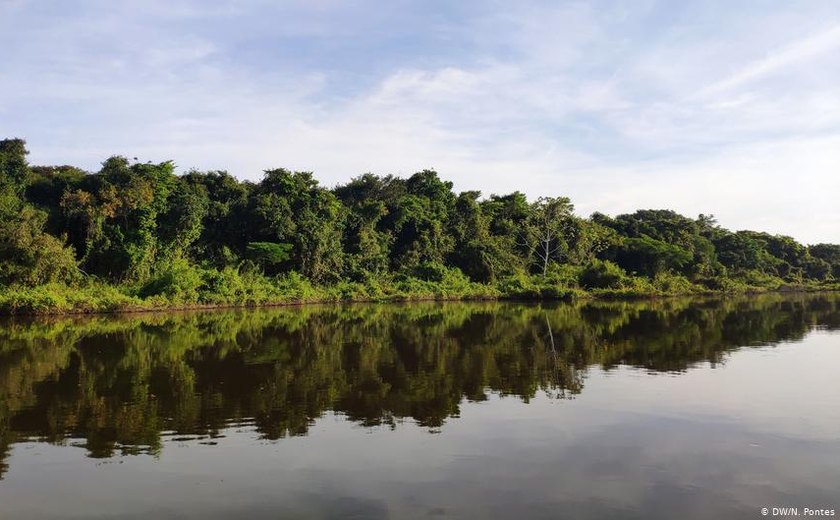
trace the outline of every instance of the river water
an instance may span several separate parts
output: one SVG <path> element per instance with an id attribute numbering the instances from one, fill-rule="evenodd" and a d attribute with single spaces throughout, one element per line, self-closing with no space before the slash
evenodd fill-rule
<path id="1" fill-rule="evenodd" d="M 540 305 L 509 303 L 434 303 L 295 307 L 201 312 L 0 321 L 0 519 L 56 518 L 243 518 L 486 518 L 759 518 L 780 508 L 840 511 L 840 295 L 821 294 Z"/>

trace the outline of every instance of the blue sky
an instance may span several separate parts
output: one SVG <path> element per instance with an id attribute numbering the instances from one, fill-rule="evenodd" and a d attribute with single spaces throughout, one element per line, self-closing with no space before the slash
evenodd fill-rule
<path id="1" fill-rule="evenodd" d="M 806 242 L 840 241 L 840 5 L 835 0 L 518 2 L 484 1 L 330 1 L 94 0 L 72 1 L 0 0 L 0 135 L 26 138 L 34 164 L 73 164 L 92 170 L 113 153 L 152 161 L 173 160 L 180 169 L 226 169 L 241 178 L 259 179 L 264 168 L 279 167 L 312 170 L 327 187 L 368 171 L 403 175 L 433 167 L 460 189 L 480 189 L 485 195 L 521 190 L 530 195 L 569 195 L 583 216 L 597 210 L 612 214 L 643 208 L 671 208 L 688 215 L 712 212 L 725 227 L 759 229 L 791 235 Z"/>

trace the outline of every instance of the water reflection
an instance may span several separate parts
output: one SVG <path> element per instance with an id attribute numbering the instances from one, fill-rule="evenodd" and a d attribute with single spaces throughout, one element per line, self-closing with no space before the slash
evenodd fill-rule
<path id="1" fill-rule="evenodd" d="M 90 457 L 160 452 L 163 435 L 213 437 L 232 424 L 249 423 L 267 440 L 306 434 L 313 421 L 331 410 L 363 426 L 394 425 L 408 418 L 433 431 L 458 414 L 462 400 L 483 401 L 491 394 L 516 396 L 526 402 L 542 390 L 557 398 L 571 398 L 584 390 L 587 367 L 630 365 L 657 371 L 684 371 L 699 362 L 720 363 L 732 349 L 798 339 L 814 328 L 840 329 L 840 297 L 828 295 L 804 296 L 770 296 L 748 298 L 630 302 L 598 302 L 545 306 L 504 303 L 324 306 L 3 322 L 0 326 L 0 479 L 5 469 L 2 462 L 11 444 L 32 438 L 54 443 L 80 438 Z"/>

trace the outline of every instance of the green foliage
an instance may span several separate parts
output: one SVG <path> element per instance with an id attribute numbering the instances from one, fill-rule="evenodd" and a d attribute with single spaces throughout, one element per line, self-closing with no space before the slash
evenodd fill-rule
<path id="1" fill-rule="evenodd" d="M 778 277 L 758 270 L 750 270 L 741 274 L 739 278 L 743 283 L 750 287 L 766 289 L 777 289 L 783 285 L 785 281 Z"/>
<path id="2" fill-rule="evenodd" d="M 56 282 L 70 282 L 79 277 L 73 252 L 64 246 L 63 240 L 49 234 L 44 231 L 48 215 L 21 199 L 29 172 L 25 157 L 27 153 L 24 141 L 16 139 L 0 141 L 0 284 L 21 284 L 30 286 Z"/>
<path id="3" fill-rule="evenodd" d="M 131 164 L 125 157 L 112 157 L 104 162 L 100 171 L 65 191 L 60 203 L 68 227 L 67 232 L 71 242 L 75 247 L 84 271 L 113 280 L 147 280 L 156 264 L 184 256 L 188 248 L 200 235 L 202 218 L 206 210 L 207 202 L 202 193 L 187 185 L 173 173 L 174 166 L 171 162 Z"/>
<path id="4" fill-rule="evenodd" d="M 285 243 L 263 242 L 250 242 L 246 248 L 246 253 L 248 258 L 265 268 L 269 268 L 286 261 L 290 258 L 290 254 L 293 247 L 292 244 Z"/>
<path id="5" fill-rule="evenodd" d="M 249 199 L 253 186 L 248 183 L 242 183 L 224 171 L 199 172 L 192 170 L 183 177 L 185 183 L 204 193 L 207 199 L 207 209 L 201 224 L 201 233 L 194 245 L 195 256 L 220 267 L 235 265 L 239 257 L 244 253 L 252 226 L 249 220 Z"/>
<path id="6" fill-rule="evenodd" d="M 293 271 L 279 277 L 276 281 L 276 285 L 279 291 L 287 301 L 294 302 L 301 302 L 323 300 L 328 299 L 326 293 L 313 285 L 309 279 L 296 272 Z"/>
<path id="7" fill-rule="evenodd" d="M 345 266 L 346 276 L 352 280 L 359 281 L 371 275 L 382 275 L 389 270 L 391 249 L 393 244 L 394 234 L 389 230 L 382 229 L 383 221 L 389 214 L 396 200 L 393 188 L 399 185 L 397 180 L 391 177 L 381 178 L 368 174 L 352 180 L 346 185 L 336 188 L 334 192 L 348 210 L 346 225 L 344 230 L 343 247 L 345 254 Z"/>
<path id="8" fill-rule="evenodd" d="M 405 194 L 400 197 L 391 211 L 389 223 L 393 226 L 394 241 L 391 262 L 392 268 L 411 267 L 422 262 L 444 262 L 455 246 L 454 239 L 449 229 L 456 199 L 451 190 L 453 183 L 440 180 L 437 173 L 432 170 L 424 170 L 413 175 L 405 181 Z"/>
<path id="9" fill-rule="evenodd" d="M 0 283 L 10 284 L 17 283 L 31 286 L 56 282 L 72 282 L 78 278 L 79 274 L 73 252 L 64 245 L 61 240 L 42 231 L 47 215 L 27 205 L 21 205 L 17 215 L 6 215 L 6 219 L 0 220 Z"/>
<path id="10" fill-rule="evenodd" d="M 570 243 L 576 230 L 572 214 L 574 207 L 569 199 L 565 197 L 541 197 L 531 205 L 530 217 L 524 224 L 523 239 L 531 253 L 534 266 L 545 276 L 551 262 L 567 259 L 570 248 Z"/>
<path id="11" fill-rule="evenodd" d="M 650 277 L 654 277 L 658 274 L 669 271 L 683 272 L 692 260 L 691 252 L 681 247 L 646 236 L 624 238 L 619 244 L 613 247 L 607 256 L 624 269 L 633 273 Z"/>
<path id="12" fill-rule="evenodd" d="M 574 217 L 569 224 L 568 233 L 569 244 L 567 254 L 568 262 L 577 265 L 584 265 L 595 260 L 606 251 L 620 243 L 621 237 L 615 230 L 591 220 Z"/>
<path id="13" fill-rule="evenodd" d="M 40 314 L 105 312 L 135 310 L 143 307 L 143 302 L 138 298 L 128 295 L 118 288 L 93 281 L 68 286 L 60 283 L 50 283 L 32 287 L 9 287 L 0 293 L 0 314 Z"/>
<path id="14" fill-rule="evenodd" d="M 310 172 L 293 172 L 283 169 L 267 170 L 262 182 L 255 188 L 251 206 L 253 213 L 253 229 L 249 231 L 253 241 L 279 241 L 293 244 L 292 268 L 318 282 L 336 280 L 343 267 L 343 255 L 341 241 L 345 224 L 346 210 L 332 192 L 320 187 Z"/>
<path id="15" fill-rule="evenodd" d="M 202 271 L 183 260 L 178 260 L 158 270 L 156 275 L 143 284 L 138 292 L 138 296 L 145 298 L 156 296 L 163 296 L 168 303 L 179 302 L 199 302 L 199 290 L 203 284 Z"/>
<path id="16" fill-rule="evenodd" d="M 435 282 L 441 282 L 448 277 L 463 277 L 463 273 L 456 269 L 447 267 L 441 263 L 437 262 L 424 262 L 409 270 L 412 276 L 421 280 Z"/>
<path id="17" fill-rule="evenodd" d="M 619 215 L 614 220 L 599 214 L 593 215 L 593 220 L 600 224 L 613 229 L 624 238 L 607 250 L 606 258 L 613 260 L 627 271 L 653 277 L 662 272 L 675 271 L 687 275 L 709 275 L 720 271 L 720 264 L 715 255 L 715 247 L 706 235 L 714 219 L 703 215 L 697 220 L 693 220 L 669 210 L 640 210 L 632 214 Z"/>
<path id="18" fill-rule="evenodd" d="M 659 273 L 652 281 L 653 285 L 659 293 L 671 295 L 685 295 L 703 291 L 703 288 L 693 283 L 684 276 L 671 273 Z"/>
<path id="19" fill-rule="evenodd" d="M 69 166 L 28 166 L 24 140 L 0 140 L 0 284 L 33 297 L 32 309 L 65 309 L 65 301 L 51 290 L 37 296 L 23 286 L 79 287 L 79 291 L 100 279 L 131 300 L 113 300 L 129 308 L 140 307 L 435 298 L 573 298 L 585 291 L 607 295 L 652 295 L 717 291 L 726 292 L 834 288 L 840 281 L 840 245 L 824 244 L 805 246 L 789 237 L 749 231 L 732 232 L 718 226 L 713 216 L 686 217 L 670 210 L 642 210 L 612 217 L 597 213 L 587 219 L 574 215 L 572 202 L 566 197 L 543 197 L 531 202 L 520 192 L 483 198 L 478 191 L 457 192 L 433 170 L 423 170 L 406 178 L 365 174 L 330 190 L 318 184 L 312 173 L 270 168 L 259 183 L 241 182 L 224 171 L 192 172 L 177 177 L 172 162 L 142 163 L 117 156 L 107 159 L 95 174 Z M 113 308 L 98 300 L 93 304 L 76 302 L 87 310 Z"/>
<path id="20" fill-rule="evenodd" d="M 484 213 L 478 201 L 480 192 L 465 192 L 460 194 L 456 202 L 452 218 L 452 229 L 455 242 L 455 249 L 449 256 L 451 263 L 460 269 L 473 280 L 483 282 L 491 282 L 504 272 L 504 261 L 507 253 L 499 240 L 490 233 L 490 217 Z"/>
<path id="21" fill-rule="evenodd" d="M 26 159 L 28 152 L 25 141 L 21 139 L 5 139 L 0 141 L 0 192 L 6 192 L 18 196 L 22 194 L 26 186 L 29 175 L 29 168 Z"/>
<path id="22" fill-rule="evenodd" d="M 584 266 L 580 274 L 579 282 L 581 286 L 587 289 L 616 289 L 621 288 L 628 275 L 617 265 L 609 261 L 601 261 L 596 259 Z"/>
<path id="23" fill-rule="evenodd" d="M 180 258 L 185 256 L 191 245 L 198 240 L 202 231 L 204 218 L 207 214 L 209 201 L 204 191 L 179 179 L 174 185 L 166 200 L 165 207 L 157 222 L 157 236 L 163 250 L 160 255 L 160 259 L 173 258 Z"/>
<path id="24" fill-rule="evenodd" d="M 833 278 L 840 281 L 840 245 L 830 244 L 818 244 L 809 247 L 808 250 L 811 257 L 826 262 L 830 267 L 830 273 Z"/>

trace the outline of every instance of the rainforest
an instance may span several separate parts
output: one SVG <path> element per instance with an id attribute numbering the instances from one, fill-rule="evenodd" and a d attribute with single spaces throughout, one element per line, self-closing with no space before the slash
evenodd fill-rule
<path id="1" fill-rule="evenodd" d="M 320 185 L 312 172 L 267 169 L 259 182 L 242 181 L 225 171 L 190 171 L 178 176 L 173 162 L 151 163 L 115 156 L 105 159 L 99 171 L 89 172 L 73 166 L 30 166 L 24 139 L 0 140 L 0 312 L 7 314 L 102 312 L 149 309 L 323 302 L 476 299 L 562 300 L 591 296 L 618 297 L 838 289 L 840 285 L 840 244 L 801 244 L 791 237 L 756 231 L 724 229 L 710 214 L 688 217 L 666 209 L 647 209 L 615 216 L 595 213 L 586 218 L 576 214 L 570 198 L 551 194 L 531 200 L 521 192 L 484 196 L 478 191 L 458 192 L 434 170 L 422 170 L 406 178 L 365 173 L 332 188 Z"/>

